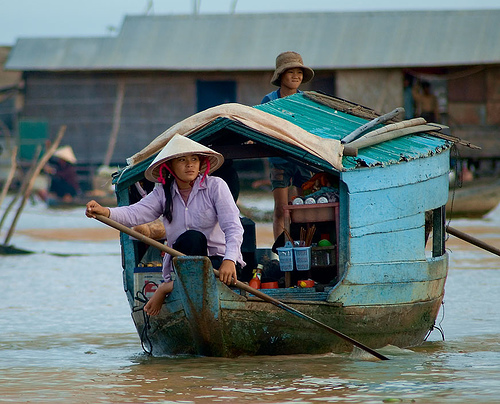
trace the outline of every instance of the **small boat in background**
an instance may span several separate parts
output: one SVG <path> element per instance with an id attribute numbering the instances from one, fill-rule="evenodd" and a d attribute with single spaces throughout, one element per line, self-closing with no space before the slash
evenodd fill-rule
<path id="1" fill-rule="evenodd" d="M 464 182 L 459 186 L 454 184 L 450 184 L 450 188 L 448 201 L 446 205 L 446 213 L 448 218 L 481 218 L 496 208 L 500 202 L 500 178 L 477 178 Z"/>
<path id="2" fill-rule="evenodd" d="M 114 192 L 114 188 L 111 183 L 111 175 L 118 170 L 114 167 L 102 166 L 98 169 L 92 180 L 92 189 L 82 192 L 80 192 L 73 196 L 69 195 L 65 195 L 59 198 L 55 192 L 49 192 L 49 185 L 47 184 L 44 189 L 44 192 L 39 192 L 39 196 L 43 199 L 49 208 L 58 209 L 68 209 L 76 207 L 85 206 L 89 200 L 95 200 L 103 206 L 116 206 L 116 196 Z M 50 183 L 50 179 L 47 179 L 47 183 Z"/>

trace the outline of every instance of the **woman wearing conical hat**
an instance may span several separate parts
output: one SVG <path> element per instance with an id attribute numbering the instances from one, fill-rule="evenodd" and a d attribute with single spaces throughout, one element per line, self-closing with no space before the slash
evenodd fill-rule
<path id="1" fill-rule="evenodd" d="M 73 198 L 81 192 L 76 169 L 74 165 L 77 161 L 75 155 L 71 146 L 64 146 L 59 148 L 55 151 L 49 164 L 44 167 L 44 171 L 51 175 L 51 182 L 49 190 L 49 194 L 55 199 L 59 199 L 65 202 L 71 202 Z"/>
<path id="2" fill-rule="evenodd" d="M 209 175 L 223 164 L 224 159 L 222 155 L 184 136 L 175 135 L 157 156 L 145 172 L 145 176 L 148 180 L 162 184 L 156 187 L 145 197 L 135 204 L 113 208 L 103 207 L 93 200 L 87 203 L 86 214 L 89 218 L 98 214 L 108 217 L 124 225 L 131 227 L 150 222 L 162 216 L 168 245 L 186 255 L 207 255 L 211 260 L 214 268 L 219 268 L 220 280 L 230 286 L 237 278 L 237 268 L 245 265 L 241 252 L 243 237 L 243 230 L 238 209 L 227 185 L 222 179 Z M 165 298 L 173 289 L 171 277 L 172 264 L 170 255 L 166 254 L 163 261 L 163 277 L 165 282 L 160 285 L 153 296 L 144 307 L 145 312 L 151 315 L 159 314 Z"/>

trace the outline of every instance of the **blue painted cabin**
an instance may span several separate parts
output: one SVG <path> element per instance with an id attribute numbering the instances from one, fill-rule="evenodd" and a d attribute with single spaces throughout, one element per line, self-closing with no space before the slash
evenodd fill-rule
<path id="1" fill-rule="evenodd" d="M 329 274 L 320 273 L 321 287 L 306 289 L 285 287 L 264 291 L 338 330 L 376 348 L 389 344 L 405 347 L 420 344 L 433 326 L 443 297 L 449 259 L 444 248 L 444 207 L 448 198 L 449 151 L 454 139 L 437 129 L 408 135 L 356 150 L 340 143 L 340 139 L 379 115 L 370 109 L 339 99 L 312 92 L 307 92 L 232 113 L 231 105 L 217 107 L 189 118 L 169 129 L 152 142 L 150 146 L 129 159 L 129 165 L 114 178 L 119 206 L 132 203 L 130 190 L 134 183 L 143 179 L 143 173 L 156 154 L 174 133 L 179 132 L 222 153 L 228 159 L 245 159 L 284 156 L 315 171 L 327 172 L 337 178 L 339 200 L 326 223 L 305 223 L 303 217 L 297 225 L 317 225 L 330 234 L 336 246 L 335 261 L 327 269 Z M 214 279 L 206 259 L 176 258 L 179 285 L 166 300 L 160 316 L 150 319 L 153 326 L 148 335 L 151 351 L 156 355 L 180 353 L 226 356 L 264 354 L 320 353 L 350 349 L 345 342 L 309 325 L 299 326 L 296 318 L 254 297 L 229 288 Z M 133 295 L 138 286 L 135 271 L 140 260 L 140 244 L 122 233 L 124 284 L 139 334 L 144 335 L 146 325 Z M 196 295 L 211 296 L 210 301 L 200 301 L 197 313 L 192 304 Z M 300 144 L 303 135 L 314 139 L 313 143 Z M 260 120 L 261 116 L 271 116 L 270 122 Z M 293 211 L 288 225 L 293 225 Z M 255 257 L 259 251 L 249 251 Z"/>

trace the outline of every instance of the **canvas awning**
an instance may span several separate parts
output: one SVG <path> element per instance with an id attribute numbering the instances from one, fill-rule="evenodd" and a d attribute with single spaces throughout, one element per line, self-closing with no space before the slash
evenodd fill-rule
<path id="1" fill-rule="evenodd" d="M 176 133 L 187 136 L 198 131 L 219 118 L 227 118 L 238 122 L 252 129 L 293 146 L 298 147 L 328 162 L 337 170 L 342 171 L 343 146 L 339 140 L 326 138 L 315 135 L 284 119 L 248 106 L 235 103 L 227 103 L 205 110 L 193 115 L 174 125 L 161 134 L 142 150 L 127 159 L 127 164 L 131 166 L 135 165 L 159 152 Z"/>

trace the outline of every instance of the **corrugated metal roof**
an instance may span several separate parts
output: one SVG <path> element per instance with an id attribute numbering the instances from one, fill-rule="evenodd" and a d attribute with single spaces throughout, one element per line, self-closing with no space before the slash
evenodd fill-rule
<path id="1" fill-rule="evenodd" d="M 6 67 L 17 70 L 69 70 L 73 69 L 106 70 L 136 69 L 145 70 L 193 70 L 202 71 L 225 70 L 240 71 L 273 69 L 276 55 L 285 50 L 294 50 L 301 53 L 308 65 L 317 70 L 326 69 L 368 68 L 495 64 L 500 62 L 500 10 L 464 10 L 460 11 L 418 11 L 250 14 L 138 16 L 127 16 L 117 38 L 71 38 L 47 39 L 41 38 L 19 39 L 12 51 Z"/>
<path id="2" fill-rule="evenodd" d="M 98 69 L 100 63 L 106 56 L 115 49 L 116 40 L 113 38 L 75 38 L 43 39 L 20 39 L 13 48 L 5 65 L 6 69 L 29 70 L 69 70 Z"/>
<path id="3" fill-rule="evenodd" d="M 300 93 L 253 107 L 287 120 L 307 131 L 320 137 L 340 140 L 357 128 L 368 122 L 368 120 L 345 113 L 314 101 L 304 93 Z M 382 166 L 403 162 L 432 155 L 450 147 L 452 143 L 437 137 L 427 134 L 416 134 L 402 137 L 359 150 L 357 157 L 343 157 L 342 165 L 347 171 L 360 167 Z M 376 129 L 384 125 L 378 125 L 372 129 Z"/>

